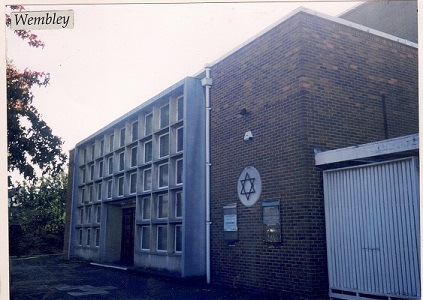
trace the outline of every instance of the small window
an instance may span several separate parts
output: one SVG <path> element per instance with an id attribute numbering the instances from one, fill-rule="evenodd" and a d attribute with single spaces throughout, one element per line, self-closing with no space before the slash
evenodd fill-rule
<path id="1" fill-rule="evenodd" d="M 80 210 L 79 208 L 79 224 L 83 224 L 84 220 L 84 211 L 82 207 Z"/>
<path id="2" fill-rule="evenodd" d="M 146 197 L 142 199 L 142 220 L 150 220 L 151 216 L 150 209 L 151 206 L 150 205 L 151 202 L 150 197 Z"/>
<path id="3" fill-rule="evenodd" d="M 103 163 L 102 159 L 99 163 L 99 169 L 98 174 L 99 178 L 102 178 L 103 176 Z"/>
<path id="4" fill-rule="evenodd" d="M 108 173 L 110 176 L 113 172 L 113 157 L 109 157 L 108 162 Z"/>
<path id="5" fill-rule="evenodd" d="M 131 147 L 131 167 L 133 167 L 137 166 L 138 162 L 137 161 L 137 156 L 138 154 L 137 147 L 133 147 L 132 149 Z"/>
<path id="6" fill-rule="evenodd" d="M 169 106 L 168 104 L 160 108 L 160 128 L 163 128 L 168 126 L 169 124 Z"/>
<path id="7" fill-rule="evenodd" d="M 182 252 L 182 225 L 176 225 L 175 228 L 175 248 L 175 252 L 180 253 Z"/>
<path id="8" fill-rule="evenodd" d="M 138 121 L 137 121 L 133 123 L 132 124 L 132 130 L 131 135 L 132 137 L 132 141 L 136 141 L 138 138 Z"/>
<path id="9" fill-rule="evenodd" d="M 280 200 L 273 200 L 271 201 L 262 201 L 262 213 L 263 227 L 264 241 L 270 243 L 277 243 L 281 242 L 281 233 L 280 210 Z"/>
<path id="10" fill-rule="evenodd" d="M 98 205 L 96 207 L 96 223 L 100 223 L 101 219 L 101 207 L 102 206 Z"/>
<path id="11" fill-rule="evenodd" d="M 143 173 L 143 191 L 151 191 L 152 187 L 152 182 L 151 169 L 145 169 Z"/>
<path id="12" fill-rule="evenodd" d="M 86 223 L 89 224 L 91 223 L 91 206 L 87 207 L 86 208 Z"/>
<path id="13" fill-rule="evenodd" d="M 183 212 L 183 205 L 182 196 L 182 192 L 178 192 L 176 193 L 175 208 L 175 217 L 178 218 L 182 218 Z"/>
<path id="14" fill-rule="evenodd" d="M 94 160 L 95 158 L 95 144 L 92 144 L 91 149 L 91 159 Z"/>
<path id="15" fill-rule="evenodd" d="M 93 200 L 94 196 L 93 190 L 93 186 L 91 184 L 88 188 L 88 201 L 90 204 Z"/>
<path id="16" fill-rule="evenodd" d="M 159 188 L 161 188 L 168 187 L 169 181 L 168 169 L 168 165 L 167 163 L 159 166 L 159 170 L 158 174 L 159 178 L 158 177 L 159 184 Z"/>
<path id="17" fill-rule="evenodd" d="M 85 147 L 83 150 L 83 163 L 86 163 L 87 161 L 87 150 Z"/>
<path id="18" fill-rule="evenodd" d="M 159 137 L 159 144 L 160 150 L 159 148 L 160 158 L 170 155 L 169 154 L 169 134 L 166 134 Z"/>
<path id="19" fill-rule="evenodd" d="M 99 155 L 102 156 L 104 155 L 104 140 L 103 138 L 100 142 L 100 148 Z"/>
<path id="20" fill-rule="evenodd" d="M 123 147 L 125 144 L 125 139 L 126 129 L 124 128 L 123 127 L 120 131 L 120 147 Z"/>
<path id="21" fill-rule="evenodd" d="M 183 161 L 182 159 L 178 159 L 176 162 L 176 184 L 182 184 L 183 182 Z"/>
<path id="22" fill-rule="evenodd" d="M 125 160 L 125 156 L 124 154 L 126 153 L 122 152 L 119 155 L 119 171 L 123 171 L 125 167 L 125 163 L 124 165 Z"/>
<path id="23" fill-rule="evenodd" d="M 84 167 L 81 171 L 82 184 L 83 183 L 87 182 L 86 181 L 86 170 Z"/>
<path id="24" fill-rule="evenodd" d="M 160 251 L 167 251 L 167 225 L 161 225 L 157 226 L 157 250 Z"/>
<path id="25" fill-rule="evenodd" d="M 113 185 L 112 180 L 108 180 L 107 185 L 107 198 L 110 199 L 112 198 L 112 187 Z"/>
<path id="26" fill-rule="evenodd" d="M 82 188 L 81 191 L 80 195 L 81 195 L 80 203 L 84 203 L 85 201 L 85 188 Z"/>
<path id="27" fill-rule="evenodd" d="M 93 181 L 94 179 L 94 165 L 93 163 L 90 167 L 90 180 Z"/>
<path id="28" fill-rule="evenodd" d="M 152 141 L 151 141 L 144 143 L 144 163 L 148 163 L 152 161 Z"/>
<path id="29" fill-rule="evenodd" d="M 97 228 L 95 234 L 95 246 L 98 247 L 99 247 L 100 243 L 100 228 Z"/>
<path id="30" fill-rule="evenodd" d="M 114 134 L 111 134 L 109 137 L 109 152 L 113 152 L 114 150 Z"/>
<path id="31" fill-rule="evenodd" d="M 79 236 L 78 245 L 81 246 L 82 246 L 83 236 L 83 231 L 81 228 L 79 231 Z"/>
<path id="32" fill-rule="evenodd" d="M 177 99 L 177 119 L 178 121 L 183 119 L 184 102 L 184 98 L 182 97 L 181 97 Z"/>
<path id="33" fill-rule="evenodd" d="M 118 178 L 118 196 L 123 196 L 124 194 L 124 177 L 122 176 Z"/>
<path id="34" fill-rule="evenodd" d="M 137 173 L 133 173 L 131 174 L 130 175 L 130 192 L 131 194 L 135 194 L 137 189 Z"/>
<path id="35" fill-rule="evenodd" d="M 157 218 L 162 219 L 164 219 L 168 217 L 168 194 L 162 194 L 164 195 L 159 195 L 157 199 Z"/>
<path id="36" fill-rule="evenodd" d="M 176 134 L 177 143 L 176 144 L 177 148 L 176 151 L 179 152 L 183 151 L 183 127 L 181 127 L 177 129 Z"/>
<path id="37" fill-rule="evenodd" d="M 151 112 L 150 114 L 146 115 L 145 118 L 145 136 L 147 136 L 151 134 L 153 130 L 152 122 L 153 118 L 153 116 Z"/>
<path id="38" fill-rule="evenodd" d="M 97 188 L 97 199 L 99 202 L 102 198 L 102 183 L 100 183 L 102 182 L 98 183 Z"/>
<path id="39" fill-rule="evenodd" d="M 91 242 L 91 229 L 87 229 L 86 244 L 88 246 L 90 246 Z"/>
<path id="40" fill-rule="evenodd" d="M 141 249 L 144 250 L 149 250 L 150 248 L 150 226 L 144 226 L 142 227 L 141 228 Z"/>

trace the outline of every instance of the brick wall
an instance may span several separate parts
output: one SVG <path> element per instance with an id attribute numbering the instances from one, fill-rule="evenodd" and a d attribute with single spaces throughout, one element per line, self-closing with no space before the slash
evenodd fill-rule
<path id="1" fill-rule="evenodd" d="M 385 94 L 389 138 L 417 132 L 417 50 L 303 13 L 299 13 L 213 66 L 212 71 L 211 161 L 212 165 L 211 190 L 212 209 L 211 246 L 212 281 L 217 284 L 276 292 L 287 299 L 318 298 L 327 296 L 327 279 L 323 195 L 320 170 L 314 167 L 313 148 L 337 148 L 384 139 L 386 131 L 384 127 L 381 98 Z M 237 195 L 237 180 L 243 169 L 251 164 L 260 172 L 262 183 L 261 199 L 252 207 L 242 206 Z M 263 243 L 261 201 L 280 198 L 282 239 L 280 244 Z M 223 206 L 237 202 L 238 242 L 231 244 L 223 242 Z M 254 136 L 253 142 L 244 142 L 243 135 L 250 129 Z M 241 117 L 239 113 L 244 108 L 250 113 Z"/>

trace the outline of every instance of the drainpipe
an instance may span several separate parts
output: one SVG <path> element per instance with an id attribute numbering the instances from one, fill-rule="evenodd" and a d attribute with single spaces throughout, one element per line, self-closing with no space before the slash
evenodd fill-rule
<path id="1" fill-rule="evenodd" d="M 210 271 L 210 227 L 211 223 L 210 218 L 210 165 L 211 167 L 210 158 L 210 113 L 211 109 L 210 104 L 210 89 L 212 85 L 212 79 L 210 76 L 210 67 L 206 65 L 205 69 L 206 75 L 202 80 L 202 84 L 205 88 L 205 138 L 205 142 L 206 180 L 206 218 L 206 272 L 207 282 L 209 285 L 211 280 Z"/>

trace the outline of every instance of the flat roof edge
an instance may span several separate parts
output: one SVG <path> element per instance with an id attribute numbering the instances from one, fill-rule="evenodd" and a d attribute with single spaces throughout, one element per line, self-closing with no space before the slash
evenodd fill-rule
<path id="1" fill-rule="evenodd" d="M 315 165 L 317 166 L 340 162 L 373 157 L 375 156 L 391 154 L 414 150 L 419 150 L 419 139 L 418 134 L 413 134 L 411 135 L 403 136 L 395 138 L 374 142 L 355 146 L 320 152 L 315 154 Z"/>

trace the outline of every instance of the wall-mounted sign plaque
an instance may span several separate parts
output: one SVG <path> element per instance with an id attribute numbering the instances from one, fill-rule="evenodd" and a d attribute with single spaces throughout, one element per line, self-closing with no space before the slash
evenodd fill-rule
<path id="1" fill-rule="evenodd" d="M 256 168 L 251 166 L 247 166 L 241 173 L 238 180 L 238 195 L 241 202 L 245 206 L 249 207 L 255 204 L 259 198 L 261 194 L 262 186 L 260 175 Z"/>

